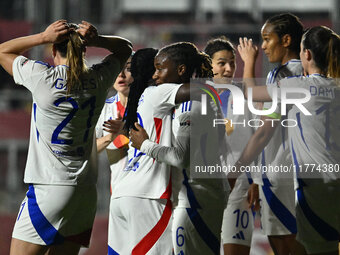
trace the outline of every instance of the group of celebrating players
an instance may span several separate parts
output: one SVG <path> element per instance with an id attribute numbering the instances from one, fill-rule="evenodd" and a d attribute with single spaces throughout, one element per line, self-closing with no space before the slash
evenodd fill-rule
<path id="1" fill-rule="evenodd" d="M 145 48 L 132 52 L 132 44 L 122 37 L 98 35 L 97 28 L 85 21 L 78 25 L 59 19 L 40 33 L 11 40 L 0 44 L 0 64 L 13 77 L 16 84 L 23 85 L 31 91 L 33 98 L 30 142 L 24 180 L 30 186 L 21 205 L 12 235 L 11 254 L 79 254 L 80 247 L 89 245 L 96 207 L 97 153 L 106 150 L 111 170 L 111 194 L 109 215 L 108 254 L 220 254 L 222 242 L 224 255 L 249 254 L 256 212 L 260 215 L 262 232 L 266 235 L 275 254 L 338 254 L 340 234 L 340 137 L 336 134 L 339 129 L 339 114 L 340 36 L 327 27 L 319 26 L 306 29 L 294 14 L 285 13 L 270 17 L 261 28 L 262 43 L 261 47 L 271 63 L 278 63 L 277 67 L 268 73 L 266 84 L 255 84 L 255 67 L 258 49 L 250 38 L 240 38 L 237 48 L 225 37 L 210 39 L 202 52 L 191 42 L 178 42 L 159 49 Z M 294 166 L 295 172 L 287 175 L 265 172 L 254 174 L 238 172 L 213 178 L 198 178 L 192 175 L 193 164 L 206 165 L 233 165 L 237 170 L 249 165 L 270 166 Z M 243 62 L 244 115 L 233 114 L 234 103 L 232 90 L 223 88 L 222 84 L 232 84 L 236 68 L 236 50 L 240 55 Z M 33 47 L 52 42 L 54 66 L 22 56 L 23 52 Z M 281 114 L 281 105 L 289 96 L 280 92 L 292 88 L 310 92 L 304 105 L 291 104 L 287 116 Z M 86 47 L 102 47 L 112 52 L 105 59 L 91 67 L 86 67 L 84 60 Z M 257 127 L 227 125 L 214 128 L 211 124 L 216 117 L 236 123 L 256 118 L 264 124 Z M 274 112 L 256 117 L 248 108 L 247 97 L 257 103 L 256 108 L 265 111 L 273 107 L 272 101 L 279 101 Z M 325 171 L 309 172 L 306 165 L 328 165 Z M 297 124 L 293 127 L 284 127 L 279 121 L 287 118 L 295 120 Z M 206 114 L 202 114 L 202 94 L 207 95 Z M 118 94 L 106 100 L 107 94 L 112 85 Z M 190 80 L 196 78 L 209 80 L 208 85 Z M 301 111 L 303 106 L 311 115 Z"/>

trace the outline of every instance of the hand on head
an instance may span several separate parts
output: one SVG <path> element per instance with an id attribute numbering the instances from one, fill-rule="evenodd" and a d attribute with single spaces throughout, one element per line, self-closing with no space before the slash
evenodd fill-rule
<path id="1" fill-rule="evenodd" d="M 63 41 L 67 38 L 68 34 L 72 31 L 74 31 L 74 27 L 70 27 L 66 20 L 62 19 L 63 20 L 58 20 L 54 22 L 47 27 L 43 33 L 44 38 L 46 42 L 53 43 L 58 43 Z M 79 24 L 79 28 L 75 31 L 80 34 L 85 42 L 86 45 L 91 45 L 92 42 L 98 37 L 98 33 L 96 28 L 91 24 L 85 21 L 81 21 L 83 23 Z"/>
<path id="2" fill-rule="evenodd" d="M 58 43 L 63 41 L 68 38 L 67 37 L 67 36 L 70 30 L 69 25 L 68 27 L 67 21 L 62 19 L 63 20 L 58 20 L 49 25 L 42 33 L 45 41 L 51 43 Z"/>
<path id="3" fill-rule="evenodd" d="M 82 37 L 85 42 L 85 45 L 92 45 L 95 39 L 96 40 L 98 36 L 98 32 L 96 28 L 91 24 L 85 21 L 81 21 L 83 22 L 77 25 L 79 25 L 79 29 L 77 31 Z"/>

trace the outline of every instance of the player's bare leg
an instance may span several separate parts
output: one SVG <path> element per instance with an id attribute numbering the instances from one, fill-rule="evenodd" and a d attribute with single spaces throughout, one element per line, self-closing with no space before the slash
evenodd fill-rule
<path id="1" fill-rule="evenodd" d="M 48 249 L 48 247 L 46 246 L 35 244 L 17 239 L 16 238 L 12 238 L 10 250 L 10 255 L 44 255 Z"/>
<path id="2" fill-rule="evenodd" d="M 224 251 L 224 255 L 249 255 L 250 251 L 250 247 L 244 245 L 236 244 L 225 244 L 223 245 Z"/>

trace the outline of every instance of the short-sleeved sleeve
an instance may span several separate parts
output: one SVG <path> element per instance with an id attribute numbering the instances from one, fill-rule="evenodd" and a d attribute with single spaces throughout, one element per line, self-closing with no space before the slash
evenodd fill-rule
<path id="1" fill-rule="evenodd" d="M 155 108 L 157 112 L 164 112 L 168 113 L 170 108 L 176 107 L 175 106 L 175 101 L 177 92 L 181 85 L 177 84 L 170 83 L 166 83 L 156 86 L 152 87 L 148 87 L 150 88 L 147 93 L 149 94 L 147 98 L 152 98 L 152 103 L 154 110 Z"/>
<path id="2" fill-rule="evenodd" d="M 14 59 L 12 66 L 14 80 L 16 84 L 23 85 L 32 91 L 36 88 L 33 87 L 36 86 L 38 82 L 34 82 L 34 80 L 38 80 L 40 76 L 42 76 L 44 72 L 50 68 L 52 67 L 47 64 L 47 63 L 36 61 L 31 60 L 23 56 L 19 56 Z"/>

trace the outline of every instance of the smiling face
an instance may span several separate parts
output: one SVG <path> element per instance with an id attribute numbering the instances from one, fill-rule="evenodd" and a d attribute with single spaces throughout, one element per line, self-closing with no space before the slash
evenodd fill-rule
<path id="1" fill-rule="evenodd" d="M 155 69 L 155 73 L 154 73 L 152 78 L 155 80 L 156 85 L 162 84 L 165 83 L 181 83 L 181 76 L 178 74 L 177 67 L 174 62 L 169 59 L 165 54 L 159 53 L 161 54 L 156 55 L 154 62 Z"/>
<path id="2" fill-rule="evenodd" d="M 214 78 L 219 78 L 217 79 L 223 78 L 223 80 L 228 79 L 228 81 L 227 82 L 231 80 L 234 76 L 234 75 L 236 68 L 236 62 L 235 57 L 232 51 L 225 50 L 221 50 L 214 53 L 212 57 L 212 64 L 214 76 Z"/>
<path id="3" fill-rule="evenodd" d="M 274 26 L 269 23 L 265 23 L 263 27 L 262 26 L 261 34 L 263 41 L 263 42 L 261 46 L 264 52 L 268 58 L 268 61 L 272 63 L 278 62 L 282 64 L 284 64 L 284 58 L 286 51 L 285 47 L 282 45 L 281 40 L 278 35 L 278 34 L 274 32 Z"/>
<path id="4" fill-rule="evenodd" d="M 122 70 L 117 77 L 113 86 L 116 91 L 123 94 L 127 96 L 129 93 L 130 88 L 129 87 L 129 83 L 130 85 L 133 81 L 133 76 L 132 78 L 130 67 L 131 69 L 131 56 L 127 61 L 125 66 Z"/>

